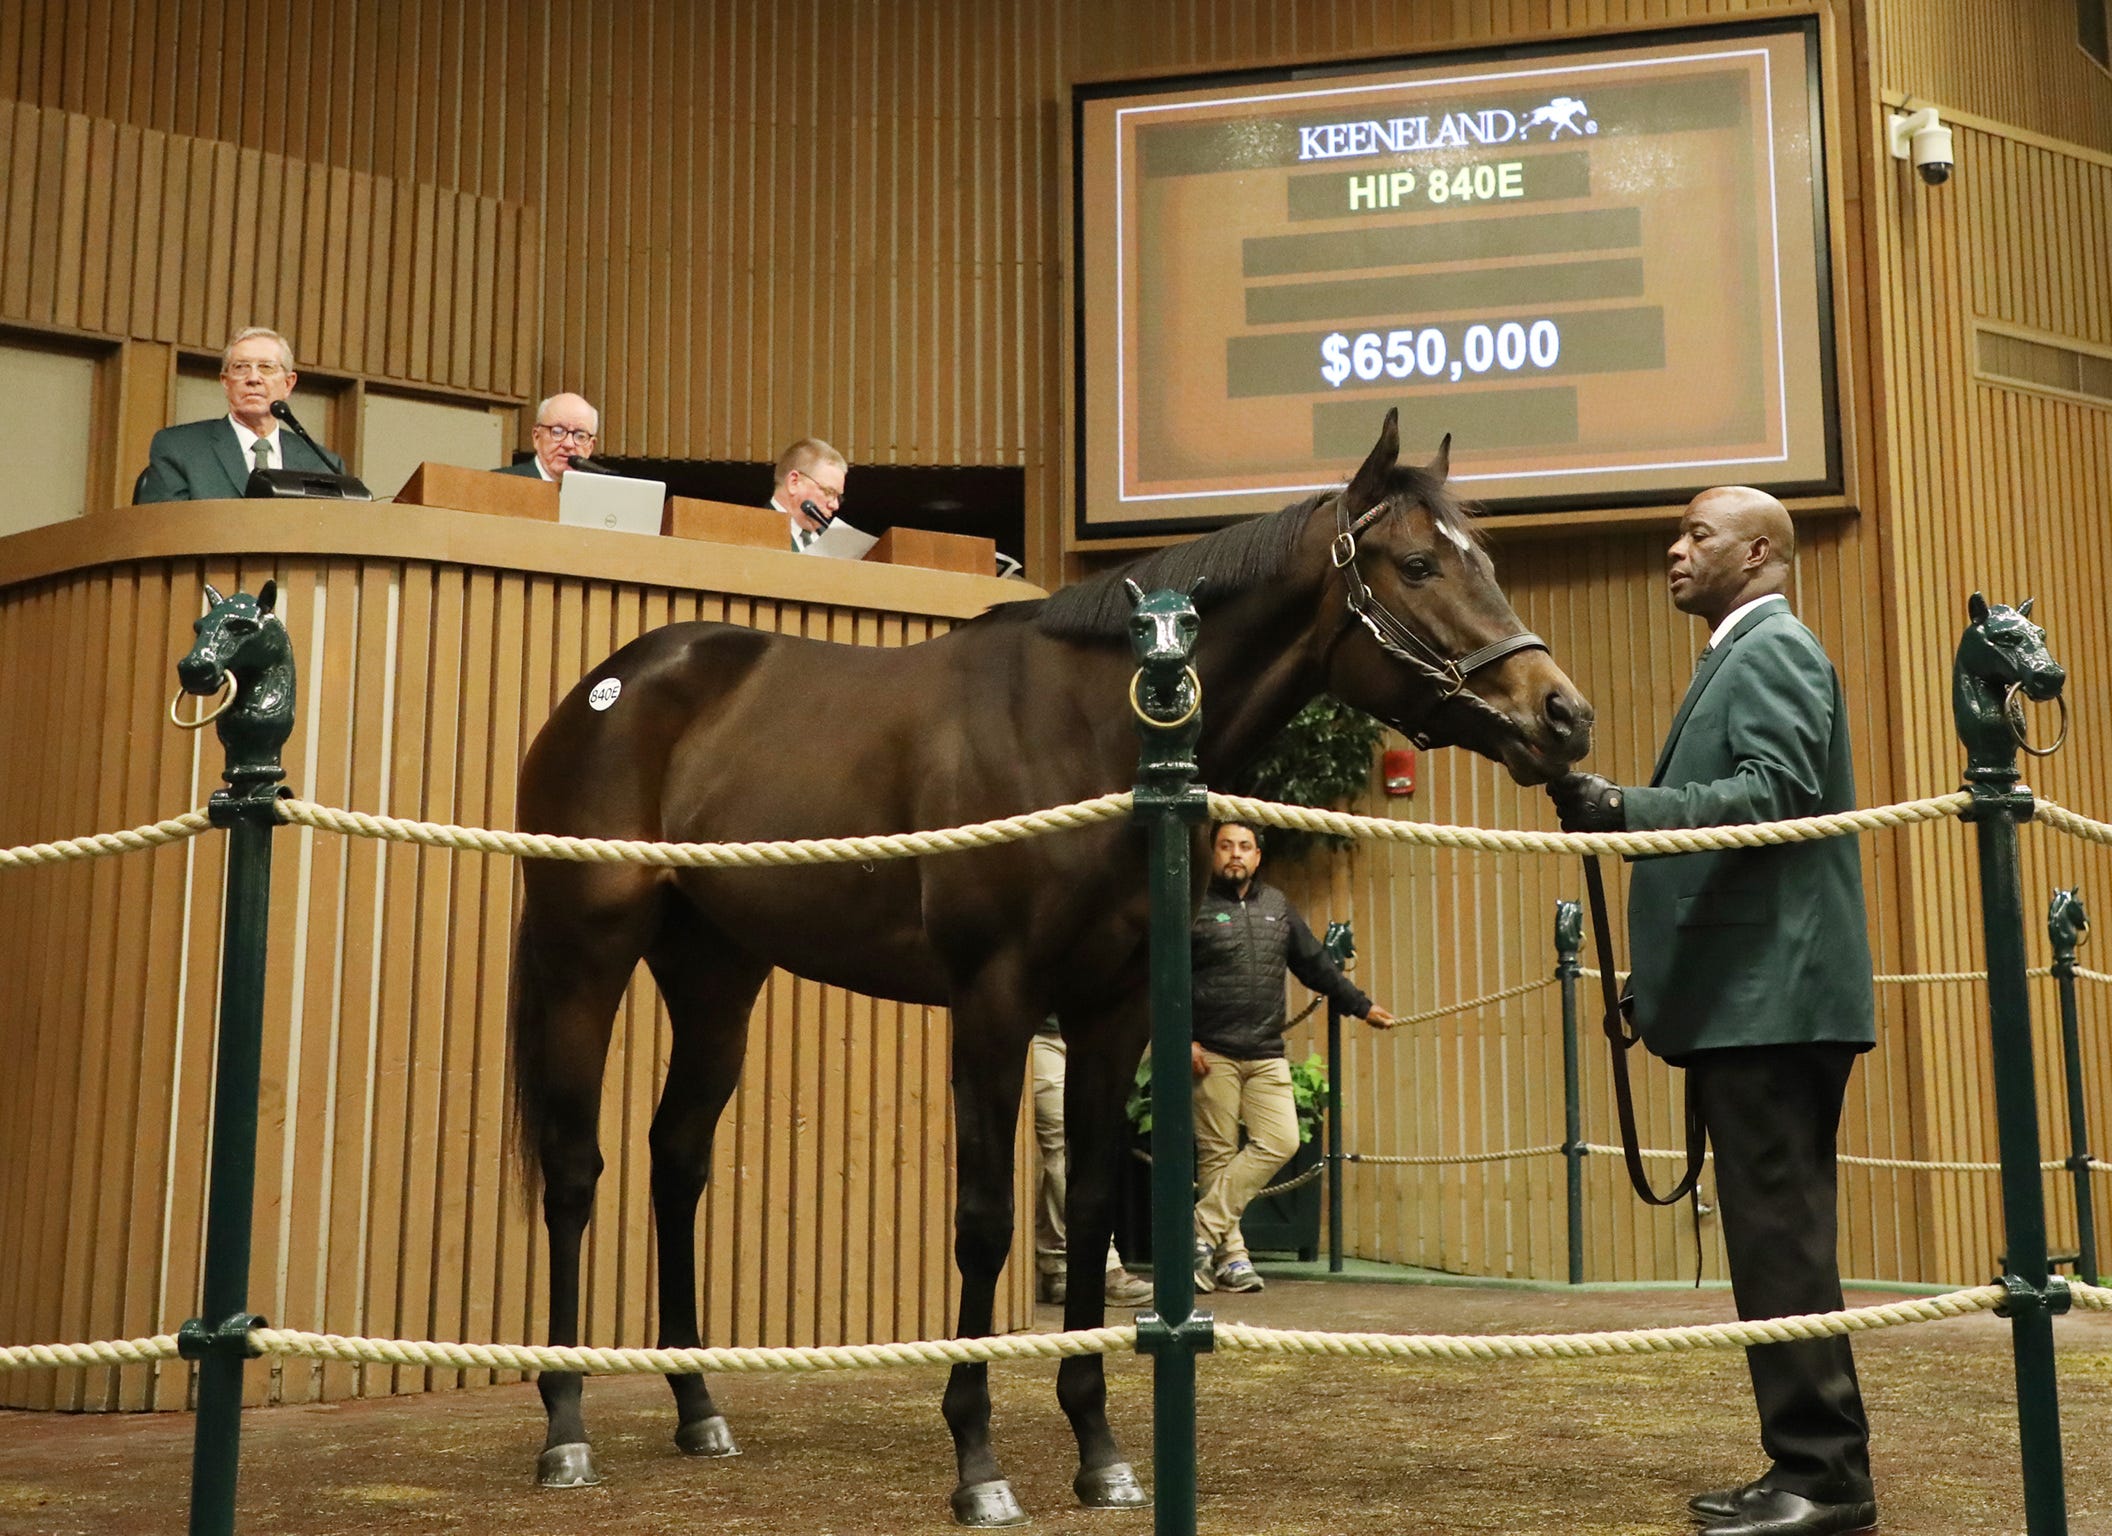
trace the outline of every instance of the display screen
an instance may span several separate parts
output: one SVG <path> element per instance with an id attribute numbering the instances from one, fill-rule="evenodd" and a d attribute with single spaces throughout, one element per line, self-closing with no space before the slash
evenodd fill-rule
<path id="1" fill-rule="evenodd" d="M 1486 55 L 1430 57 L 1326 71 L 1078 87 L 1075 103 L 1077 535 L 1083 540 L 1213 527 L 1343 482 L 1373 445 L 1387 408 L 1400 408 L 1403 458 L 1425 459 L 1449 432 L 1457 489 L 1495 513 L 1680 502 L 1701 486 L 1741 482 L 1795 497 L 1839 492 L 1840 472 L 1815 23 L 1796 21 Z"/>

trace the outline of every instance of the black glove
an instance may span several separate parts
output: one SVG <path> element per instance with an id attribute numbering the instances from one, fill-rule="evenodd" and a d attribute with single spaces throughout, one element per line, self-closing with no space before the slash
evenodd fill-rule
<path id="1" fill-rule="evenodd" d="M 1545 787 L 1557 811 L 1563 831 L 1570 832 L 1616 832 L 1626 830 L 1623 789 L 1601 776 L 1587 773 L 1569 773 L 1550 781 Z"/>

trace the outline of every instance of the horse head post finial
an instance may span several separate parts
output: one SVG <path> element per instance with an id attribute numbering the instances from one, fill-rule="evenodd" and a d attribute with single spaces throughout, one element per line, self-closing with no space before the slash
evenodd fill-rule
<path id="1" fill-rule="evenodd" d="M 2072 974 L 2078 951 L 2089 934 L 2089 919 L 2078 887 L 2056 888 L 2048 912 L 2048 934 L 2054 957 L 2053 968 L 2055 976 L 2061 975 L 2064 966 Z"/>
<path id="2" fill-rule="evenodd" d="M 1197 771 L 1195 751 L 1201 728 L 1202 683 L 1192 662 L 1201 626 L 1195 599 L 1201 588 L 1200 580 L 1185 593 L 1163 588 L 1146 594 L 1134 580 L 1124 579 L 1133 608 L 1130 624 L 1132 646 L 1139 665 L 1130 685 L 1130 701 L 1143 749 L 1139 780 L 1168 795 L 1182 795 Z"/>
<path id="3" fill-rule="evenodd" d="M 2018 749 L 2036 756 L 2048 756 L 2066 740 L 2067 708 L 2063 694 L 2066 672 L 2047 652 L 2044 630 L 2029 618 L 2030 600 L 2017 609 L 1988 601 L 1977 591 L 1968 600 L 1969 623 L 1960 640 L 1954 664 L 1953 695 L 1955 726 L 1967 753 L 1966 781 L 1975 793 L 2008 796 L 2018 783 Z M 2062 714 L 2059 734 L 2051 746 L 2041 748 L 2031 745 L 2024 717 L 2024 701 L 2058 703 Z"/>
<path id="4" fill-rule="evenodd" d="M 177 725 L 193 730 L 212 720 L 227 756 L 223 776 L 228 787 L 213 794 L 210 807 L 218 824 L 222 811 L 275 800 L 285 774 L 279 755 L 292 729 L 295 699 L 295 671 L 290 639 L 276 609 L 276 581 L 267 581 L 257 596 L 239 591 L 227 596 L 207 585 L 207 610 L 193 625 L 196 641 L 176 667 L 181 691 L 204 697 L 227 691 L 227 698 L 214 710 L 185 721 L 171 703 L 171 716 Z"/>

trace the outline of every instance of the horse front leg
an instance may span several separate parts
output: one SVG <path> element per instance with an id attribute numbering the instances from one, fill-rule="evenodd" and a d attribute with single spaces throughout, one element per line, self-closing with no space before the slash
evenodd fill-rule
<path id="1" fill-rule="evenodd" d="M 1065 1123 L 1070 1174 L 1066 1223 L 1068 1276 L 1064 1323 L 1067 1331 L 1097 1328 L 1105 1322 L 1104 1265 L 1112 1231 L 1113 1199 L 1123 1154 L 1126 1090 L 1134 1074 L 1146 1025 L 1146 1001 L 1141 993 L 1107 1017 L 1066 1018 L 1068 1067 L 1065 1088 Z M 1143 1508 L 1152 1503 L 1121 1451 L 1107 1418 L 1104 1357 L 1096 1354 L 1065 1358 L 1058 1368 L 1057 1395 L 1078 1440 L 1080 1463 L 1073 1485 L 1080 1504 L 1090 1508 Z"/>
<path id="2" fill-rule="evenodd" d="M 1026 1050 L 1034 1012 L 1023 999 L 955 998 L 952 1064 L 957 1171 L 955 1257 L 962 1284 L 956 1336 L 969 1338 L 991 1333 L 995 1288 L 1013 1239 L 1014 1138 L 1023 1086 Z M 950 1502 L 957 1522 L 978 1527 L 1018 1526 L 1028 1520 L 1001 1471 L 990 1442 L 990 1403 L 986 1364 L 953 1366 L 941 1408 L 956 1445 L 958 1481 Z"/>

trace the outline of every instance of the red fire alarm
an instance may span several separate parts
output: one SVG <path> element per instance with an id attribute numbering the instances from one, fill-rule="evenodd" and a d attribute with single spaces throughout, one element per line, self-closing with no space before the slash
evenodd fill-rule
<path id="1" fill-rule="evenodd" d="M 1390 797 L 1412 796 L 1415 790 L 1416 752 L 1412 749 L 1393 749 L 1382 753 L 1382 774 L 1384 793 Z"/>

